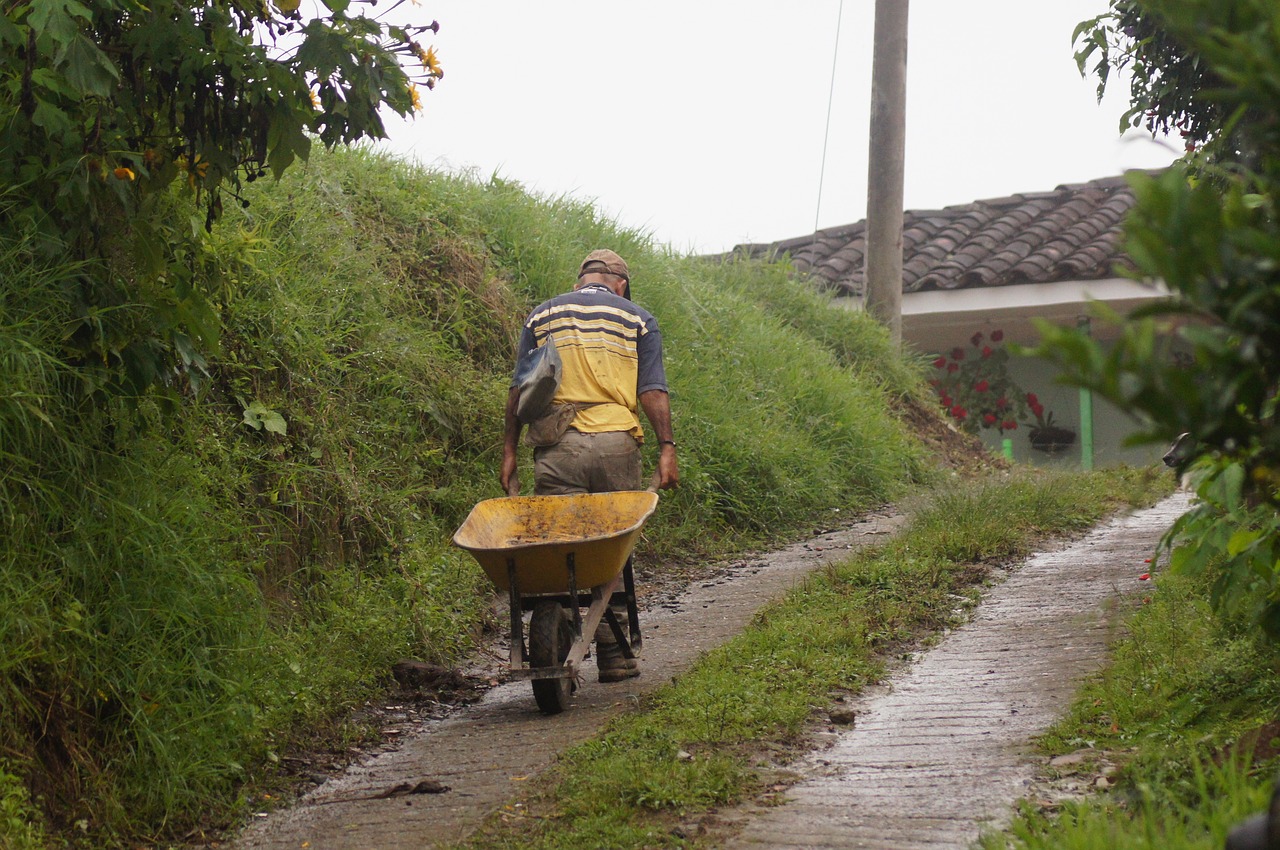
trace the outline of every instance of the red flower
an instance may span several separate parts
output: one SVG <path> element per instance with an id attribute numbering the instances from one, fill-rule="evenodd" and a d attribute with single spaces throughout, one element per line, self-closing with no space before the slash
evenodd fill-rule
<path id="1" fill-rule="evenodd" d="M 945 357 L 940 356 L 932 362 L 932 365 L 937 368 L 944 368 L 947 362 Z"/>
<path id="2" fill-rule="evenodd" d="M 952 362 L 948 364 L 947 369 L 948 372 L 954 372 L 958 371 L 959 367 L 957 363 Z"/>
<path id="3" fill-rule="evenodd" d="M 989 346 L 984 346 L 981 351 L 981 355 L 984 359 L 990 357 L 994 350 Z"/>
<path id="4" fill-rule="evenodd" d="M 995 424 L 997 419 L 995 415 L 991 413 L 988 413 L 983 416 L 983 421 L 987 426 L 991 426 Z"/>
<path id="5" fill-rule="evenodd" d="M 976 332 L 971 338 L 971 344 L 976 347 L 980 344 L 983 339 L 983 334 L 980 332 Z"/>
<path id="6" fill-rule="evenodd" d="M 1029 392 L 1026 396 L 1026 400 L 1029 404 L 1034 405 L 1038 403 L 1038 399 L 1035 393 Z"/>
<path id="7" fill-rule="evenodd" d="M 965 353 L 961 348 L 957 347 L 952 350 L 951 354 L 951 358 L 956 361 L 960 361 L 964 359 Z"/>
<path id="8" fill-rule="evenodd" d="M 989 388 L 989 382 L 984 379 L 976 383 L 973 388 L 977 392 L 982 393 L 987 391 Z"/>
<path id="9" fill-rule="evenodd" d="M 967 412 L 961 405 L 954 405 L 949 412 L 954 418 L 963 419 L 967 417 Z"/>
<path id="10" fill-rule="evenodd" d="M 1002 396 L 996 400 L 996 408 L 999 410 L 1005 410 L 1008 406 L 1008 399 Z"/>
<path id="11" fill-rule="evenodd" d="M 1003 331 L 998 329 L 991 333 L 990 338 L 993 342 L 1000 342 L 1003 338 Z"/>
<path id="12" fill-rule="evenodd" d="M 945 407 L 949 407 L 952 405 L 953 401 L 947 393 L 943 393 L 940 400 L 942 405 Z"/>
<path id="13" fill-rule="evenodd" d="M 1002 430 L 1013 430 L 1017 429 L 1018 425 L 1016 421 L 1011 420 L 1007 420 L 1002 423 Z"/>
<path id="14" fill-rule="evenodd" d="M 1030 404 L 1033 415 L 1034 415 L 1038 418 L 1042 417 L 1044 412 L 1044 407 L 1037 402 Z"/>

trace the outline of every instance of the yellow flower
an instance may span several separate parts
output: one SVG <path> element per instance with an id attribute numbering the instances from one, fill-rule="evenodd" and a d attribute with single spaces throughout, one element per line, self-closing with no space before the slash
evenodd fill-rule
<path id="1" fill-rule="evenodd" d="M 309 90 L 309 94 L 312 105 L 318 111 L 322 110 L 322 105 L 316 92 L 312 90 Z"/>
<path id="2" fill-rule="evenodd" d="M 432 75 L 437 78 L 443 78 L 443 71 L 439 63 L 433 47 L 429 47 L 425 52 L 425 56 L 421 57 L 423 64 Z"/>
<path id="3" fill-rule="evenodd" d="M 423 107 L 417 87 L 413 83 L 409 83 L 408 90 L 412 102 L 413 108 L 415 112 L 421 112 Z"/>
<path id="4" fill-rule="evenodd" d="M 179 168 L 187 172 L 187 180 L 189 187 L 194 188 L 196 184 L 197 177 L 203 179 L 207 174 L 210 164 L 197 154 L 193 165 L 185 155 L 179 156 L 175 162 Z"/>
<path id="5" fill-rule="evenodd" d="M 119 167 L 114 169 L 113 173 L 116 178 L 122 180 L 133 181 L 136 177 L 135 172 L 126 167 Z"/>

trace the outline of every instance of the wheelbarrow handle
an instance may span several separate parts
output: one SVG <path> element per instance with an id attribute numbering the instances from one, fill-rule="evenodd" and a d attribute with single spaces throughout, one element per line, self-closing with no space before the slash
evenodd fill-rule
<path id="1" fill-rule="evenodd" d="M 646 492 L 657 493 L 661 483 L 661 475 L 659 471 L 655 470 L 651 478 L 650 485 L 646 488 Z"/>

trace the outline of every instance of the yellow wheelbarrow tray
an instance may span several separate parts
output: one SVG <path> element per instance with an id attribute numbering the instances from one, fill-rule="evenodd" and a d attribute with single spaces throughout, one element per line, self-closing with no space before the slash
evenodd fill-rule
<path id="1" fill-rule="evenodd" d="M 531 679 L 538 708 L 549 714 L 564 710 L 577 683 L 580 668 L 600 620 L 608 622 L 625 656 L 632 659 L 642 644 L 630 557 L 644 524 L 657 507 L 658 495 L 651 490 L 547 496 L 519 496 L 490 499 L 477 503 L 453 537 L 454 544 L 470 552 L 497 589 L 509 591 L 511 627 L 510 667 L 513 678 Z M 630 634 L 625 636 L 609 605 L 627 605 Z M 527 651 L 525 647 L 523 611 L 531 611 Z"/>

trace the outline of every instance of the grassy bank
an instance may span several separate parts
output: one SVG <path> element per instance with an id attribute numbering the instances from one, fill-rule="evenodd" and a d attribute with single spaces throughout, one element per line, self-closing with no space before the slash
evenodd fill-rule
<path id="1" fill-rule="evenodd" d="M 628 257 L 638 300 L 662 321 L 683 482 L 641 544 L 648 560 L 703 557 L 792 535 L 837 508 L 846 511 L 896 498 L 929 476 L 928 459 L 890 405 L 920 391 L 915 365 L 893 353 L 883 329 L 861 316 L 834 311 L 775 266 L 716 265 L 668 254 L 575 201 L 531 197 L 517 185 L 444 177 L 356 152 L 317 157 L 279 182 L 258 181 L 189 259 L 220 311 L 221 342 L 163 388 L 135 397 L 105 395 L 65 353 L 61 334 L 77 314 L 76 269 L 32 265 L 28 233 L 0 232 L 0 535 L 0 844 L 36 848 L 52 834 L 97 847 L 165 838 L 236 816 L 245 782 L 260 781 L 305 731 L 340 717 L 380 688 L 394 659 L 407 656 L 448 665 L 465 656 L 483 627 L 488 592 L 472 562 L 448 545 L 452 533 L 475 501 L 496 495 L 502 406 L 518 324 L 531 305 L 568 287 L 581 255 L 606 244 Z"/>
<path id="2" fill-rule="evenodd" d="M 943 488 L 914 510 L 908 525 L 890 541 L 817 573 L 784 600 L 763 610 L 744 634 L 702 658 L 690 672 L 642 703 L 642 710 L 616 720 L 602 735 L 562 756 L 548 783 L 550 790 L 526 801 L 525 816 L 500 815 L 468 846 L 473 848 L 686 847 L 702 816 L 715 808 L 758 795 L 774 778 L 755 769 L 760 755 L 796 745 L 818 709 L 829 706 L 834 696 L 856 692 L 881 676 L 887 659 L 955 621 L 956 595 L 975 597 L 990 565 L 1026 555 L 1047 535 L 1082 531 L 1118 505 L 1149 501 L 1167 482 L 1132 471 L 1090 475 L 1028 474 Z"/>
<path id="3" fill-rule="evenodd" d="M 1114 787 L 1055 808 L 1044 808 L 1028 803 L 1007 834 L 988 837 L 982 847 L 1027 850 L 1098 850 L 1117 847 L 1154 850 L 1218 850 L 1231 826 L 1267 807 L 1280 752 L 1280 676 L 1280 649 L 1259 641 L 1256 630 L 1215 617 L 1208 606 L 1209 582 L 1155 572 L 1153 592 L 1129 619 L 1126 637 L 1116 648 L 1111 665 L 1083 688 L 1067 716 L 1042 739 L 1042 749 L 1049 757 L 1082 751 L 1086 757 L 1076 783 L 1088 785 L 1092 764 L 1111 763 L 1120 769 L 1111 777 Z"/>

